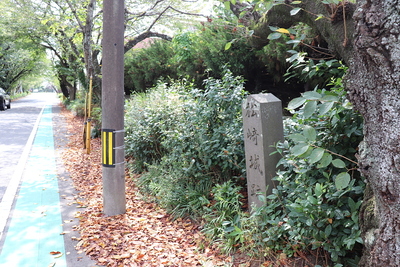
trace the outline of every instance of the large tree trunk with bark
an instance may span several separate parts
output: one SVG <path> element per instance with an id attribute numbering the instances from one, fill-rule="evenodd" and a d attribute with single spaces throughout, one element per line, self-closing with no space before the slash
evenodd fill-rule
<path id="1" fill-rule="evenodd" d="M 369 1 L 359 1 L 354 17 L 356 24 L 354 45 L 354 54 L 347 81 L 347 87 L 349 91 L 349 97 L 351 101 L 364 118 L 364 142 L 360 145 L 359 158 L 360 171 L 366 178 L 368 185 L 372 190 L 373 197 L 367 198 L 364 207 L 361 213 L 361 219 L 373 220 L 377 223 L 367 224 L 362 224 L 365 247 L 360 266 L 400 266 L 400 126 L 400 42 L 399 38 L 400 30 L 400 2 L 395 0 L 371 0 Z M 376 220 L 370 215 L 376 212 Z"/>

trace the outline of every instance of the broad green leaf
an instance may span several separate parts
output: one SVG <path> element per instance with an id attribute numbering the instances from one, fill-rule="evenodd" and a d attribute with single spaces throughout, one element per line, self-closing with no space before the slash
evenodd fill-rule
<path id="1" fill-rule="evenodd" d="M 320 183 L 318 183 L 315 185 L 315 189 L 314 192 L 315 190 L 315 194 L 318 198 L 319 197 L 322 195 L 323 191 L 323 189 Z"/>
<path id="2" fill-rule="evenodd" d="M 308 201 L 314 205 L 317 205 L 318 204 L 318 200 L 312 196 L 308 196 L 307 199 Z"/>
<path id="3" fill-rule="evenodd" d="M 328 166 L 332 161 L 332 157 L 330 153 L 324 153 L 323 157 L 322 157 L 317 166 L 317 168 L 324 168 Z"/>
<path id="4" fill-rule="evenodd" d="M 290 13 L 293 17 L 295 15 L 298 14 L 301 9 L 302 8 L 295 8 L 291 10 Z"/>
<path id="5" fill-rule="evenodd" d="M 295 53 L 297 54 L 293 54 L 289 59 L 286 60 L 291 63 L 296 60 L 300 61 L 298 62 L 303 62 L 303 59 L 301 53 Z"/>
<path id="6" fill-rule="evenodd" d="M 341 190 L 345 188 L 349 185 L 350 181 L 350 176 L 347 172 L 343 172 L 339 174 L 336 177 L 335 181 L 335 185 L 338 190 Z"/>
<path id="7" fill-rule="evenodd" d="M 288 30 L 284 28 L 280 28 L 275 31 L 279 33 L 289 34 L 290 33 L 289 30 Z"/>
<path id="8" fill-rule="evenodd" d="M 325 232 L 324 230 L 326 237 L 329 237 L 332 231 L 332 225 L 330 224 L 325 228 Z"/>
<path id="9" fill-rule="evenodd" d="M 304 112 L 303 114 L 305 118 L 309 118 L 314 113 L 316 109 L 317 103 L 316 101 L 310 101 L 309 103 L 308 101 L 304 107 Z"/>
<path id="10" fill-rule="evenodd" d="M 282 35 L 283 34 L 276 32 L 269 34 L 269 36 L 267 37 L 270 41 L 271 40 L 279 39 Z"/>
<path id="11" fill-rule="evenodd" d="M 321 160 L 324 154 L 325 150 L 322 148 L 318 148 L 314 149 L 309 157 L 309 163 L 312 164 L 317 162 Z"/>
<path id="12" fill-rule="evenodd" d="M 225 49 L 225 50 L 229 50 L 232 44 L 232 42 L 228 42 L 227 44 L 226 42 Z"/>
<path id="13" fill-rule="evenodd" d="M 340 99 L 335 95 L 324 95 L 321 100 L 322 101 L 331 101 L 336 102 Z"/>
<path id="14" fill-rule="evenodd" d="M 303 2 L 301 1 L 295 1 L 291 2 L 291 4 L 296 5 L 296 4 L 300 4 Z"/>
<path id="15" fill-rule="evenodd" d="M 227 1 L 225 2 L 224 3 L 225 9 L 228 9 L 229 11 L 231 4 L 231 2 Z"/>
<path id="16" fill-rule="evenodd" d="M 309 147 L 309 145 L 305 143 L 300 143 L 302 144 L 294 145 L 296 146 L 292 147 L 291 152 L 292 152 L 294 156 L 299 156 L 307 152 L 307 151 Z"/>
<path id="17" fill-rule="evenodd" d="M 297 39 L 293 39 L 295 40 L 290 40 L 285 43 L 288 44 L 294 44 L 292 43 L 297 44 L 301 43 L 301 40 Z"/>
<path id="18" fill-rule="evenodd" d="M 297 133 L 293 134 L 292 134 L 287 137 L 289 138 L 295 142 L 307 142 L 307 140 L 305 136 L 301 134 Z"/>
<path id="19" fill-rule="evenodd" d="M 293 99 L 288 103 L 288 109 L 293 110 L 301 106 L 305 103 L 306 99 L 302 97 L 298 97 Z"/>
<path id="20" fill-rule="evenodd" d="M 306 138 L 310 141 L 315 141 L 316 139 L 316 135 L 317 137 L 316 131 L 313 127 L 306 125 L 304 128 L 303 133 Z"/>
<path id="21" fill-rule="evenodd" d="M 346 166 L 345 162 L 340 159 L 336 159 L 332 161 L 332 164 L 337 168 L 345 168 Z"/>
<path id="22" fill-rule="evenodd" d="M 274 32 L 278 29 L 280 29 L 278 27 L 270 26 L 269 25 L 270 30 Z"/>
<path id="23" fill-rule="evenodd" d="M 319 92 L 313 91 L 308 91 L 304 93 L 303 92 L 302 96 L 307 99 L 310 100 L 316 100 L 321 99 L 321 94 L 317 93 Z"/>
<path id="24" fill-rule="evenodd" d="M 334 102 L 326 102 L 322 104 L 321 104 L 319 108 L 319 114 L 322 115 L 326 114 L 333 106 L 334 104 Z"/>
<path id="25" fill-rule="evenodd" d="M 355 202 L 352 198 L 348 198 L 348 203 L 351 210 L 351 213 L 355 212 L 357 209 L 358 208 L 356 203 Z"/>

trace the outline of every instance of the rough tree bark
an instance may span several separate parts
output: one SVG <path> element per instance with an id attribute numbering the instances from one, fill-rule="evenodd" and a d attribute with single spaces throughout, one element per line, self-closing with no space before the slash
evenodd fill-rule
<path id="1" fill-rule="evenodd" d="M 400 266 L 400 127 L 400 42 L 399 38 L 400 30 L 400 11 L 399 0 L 370 0 L 368 1 L 359 1 L 357 10 L 354 16 L 356 27 L 354 46 L 354 53 L 348 77 L 347 87 L 349 91 L 349 97 L 351 101 L 364 118 L 364 142 L 360 145 L 359 158 L 360 171 L 365 176 L 374 196 L 369 208 L 376 211 L 376 229 L 362 228 L 365 245 L 364 254 L 359 266 Z"/>

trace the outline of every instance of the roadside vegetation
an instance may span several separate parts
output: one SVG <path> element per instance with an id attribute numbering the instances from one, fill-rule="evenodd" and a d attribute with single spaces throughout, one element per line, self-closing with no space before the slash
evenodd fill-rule
<path id="1" fill-rule="evenodd" d="M 125 126 L 128 167 L 142 198 L 163 208 L 176 220 L 189 219 L 200 226 L 205 237 L 200 246 L 216 245 L 221 251 L 229 255 L 242 254 L 255 261 L 273 264 L 289 264 L 293 258 L 317 266 L 356 266 L 362 252 L 362 241 L 358 217 L 365 185 L 357 170 L 356 154 L 358 145 L 362 138 L 362 119 L 347 100 L 342 80 L 347 68 L 340 61 L 333 59 L 312 60 L 307 57 L 307 53 L 299 47 L 289 52 L 289 47 L 285 38 L 272 41 L 261 55 L 251 51 L 244 40 L 235 41 L 228 50 L 226 44 L 231 40 L 239 37 L 230 25 L 224 26 L 218 21 L 208 21 L 195 32 L 178 34 L 171 42 L 157 41 L 147 48 L 132 51 L 126 55 L 125 91 L 130 90 L 131 95 L 126 102 Z M 281 153 L 280 170 L 274 178 L 277 185 L 272 194 L 263 199 L 264 205 L 249 214 L 243 143 L 241 103 L 248 93 L 272 92 L 285 100 L 285 142 L 276 145 L 276 153 Z M 252 63 L 267 72 L 270 80 L 297 88 L 310 88 L 301 94 L 297 89 L 289 93 L 266 87 L 262 90 L 248 90 L 252 85 L 248 79 L 254 79 L 250 70 Z M 75 101 L 67 100 L 66 105 L 77 114 L 84 115 L 84 96 L 78 96 Z M 222 39 L 210 39 L 217 32 Z M 97 114 L 100 121 L 100 109 Z"/>
<path id="2" fill-rule="evenodd" d="M 358 219 L 358 213 L 362 199 L 364 184 L 356 169 L 357 165 L 355 154 L 359 143 L 362 139 L 362 119 L 352 108 L 346 97 L 341 78 L 346 68 L 337 61 L 323 62 L 317 64 L 328 66 L 308 75 L 310 80 L 331 72 L 337 74 L 326 81 L 326 87 L 305 92 L 290 102 L 288 108 L 291 114 L 285 120 L 285 142 L 277 145 L 277 153 L 281 153 L 280 170 L 274 179 L 278 185 L 264 201 L 265 205 L 249 214 L 246 197 L 246 186 L 241 116 L 241 103 L 247 93 L 244 89 L 244 81 L 226 69 L 221 79 L 209 78 L 204 81 L 204 90 L 197 89 L 195 85 L 184 80 L 160 82 L 146 93 L 138 93 L 131 97 L 126 106 L 126 153 L 130 160 L 130 168 L 133 173 L 141 173 L 135 181 L 142 194 L 149 197 L 177 218 L 190 217 L 203 225 L 203 230 L 210 242 L 217 243 L 224 252 L 244 251 L 250 256 L 258 259 L 267 258 L 279 259 L 294 256 L 313 255 L 321 266 L 356 266 L 361 254 L 362 243 Z M 288 73 L 294 76 L 300 74 L 307 68 L 315 66 L 316 62 L 304 61 L 299 73 Z"/>
<path id="3" fill-rule="evenodd" d="M 362 243 L 359 216 L 365 185 L 357 169 L 357 148 L 363 137 L 363 120 L 346 98 L 343 82 L 347 67 L 332 55 L 310 48 L 315 39 L 305 37 L 314 33 L 302 23 L 289 30 L 271 27 L 268 44 L 257 50 L 249 42 L 254 32 L 241 24 L 241 20 L 223 8 L 216 10 L 217 16 L 191 25 L 191 31 L 182 28 L 173 38 L 147 30 L 141 37 L 151 33 L 163 38 L 149 42 L 148 48 L 130 49 L 125 55 L 125 92 L 127 97 L 125 109 L 125 144 L 129 175 L 130 200 L 142 199 L 152 207 L 162 207 L 176 222 L 184 222 L 201 231 L 205 237 L 196 246 L 205 252 L 207 247 L 216 247 L 228 256 L 240 254 L 267 266 L 288 265 L 293 257 L 304 265 L 325 266 L 356 266 L 362 253 Z M 20 53 L 21 46 L 27 46 L 35 61 L 25 65 L 26 79 L 42 68 L 35 68 L 36 61 L 44 61 L 45 51 L 38 43 L 53 51 L 57 60 L 55 68 L 63 95 L 63 104 L 79 117 L 84 117 L 88 79 L 83 74 L 92 68 L 95 73 L 95 105 L 92 113 L 94 128 L 92 137 L 97 135 L 101 126 L 100 96 L 101 92 L 100 63 L 80 64 L 78 59 L 96 58 L 100 52 L 98 43 L 82 43 L 92 38 L 99 42 L 98 33 L 74 40 L 75 27 L 69 28 L 59 24 L 65 14 L 39 19 L 40 29 L 46 41 L 13 43 L 10 32 L 0 30 L 2 52 L 13 47 L 6 59 L 1 58 L 2 70 L 8 70 L 11 59 Z M 265 204 L 249 213 L 244 155 L 242 120 L 242 102 L 248 93 L 272 92 L 284 102 L 286 116 L 284 120 L 285 141 L 276 145 L 276 153 L 281 154 L 280 169 L 274 179 L 277 185 L 272 194 L 260 200 Z M 96 257 L 106 246 L 96 244 L 92 234 L 101 235 L 101 230 L 90 228 L 100 221 L 101 203 L 97 201 L 95 211 L 82 220 L 82 231 L 88 240 L 81 243 L 82 249 Z M 0 84 L 12 88 L 18 86 L 10 72 L 0 77 Z M 117 264 L 129 260 L 116 254 L 112 261 L 100 257 L 103 262 Z M 84 189 L 90 190 L 93 180 L 99 178 L 98 165 L 97 170 Z M 47 31 L 47 27 L 59 28 L 58 39 Z M 69 49 L 67 39 L 73 40 L 79 49 Z M 100 195 L 101 182 L 96 181 L 96 194 Z M 60 45 L 65 53 L 56 53 L 58 48 L 54 44 Z M 138 39 L 132 38 L 128 42 L 132 47 Z M 297 14 L 301 8 L 294 8 L 291 13 Z M 27 5 L 28 13 L 36 7 Z M 122 235 L 132 230 L 130 224 Z M 19 22 L 21 29 L 30 27 Z M 83 85 L 84 90 L 77 90 L 79 83 Z M 79 7 L 83 15 L 86 7 Z M 96 49 L 86 50 L 90 44 Z M 100 21 L 87 21 L 94 25 Z M 9 25 L 5 18 L 2 24 Z M 81 176 L 76 175 L 77 183 Z"/>

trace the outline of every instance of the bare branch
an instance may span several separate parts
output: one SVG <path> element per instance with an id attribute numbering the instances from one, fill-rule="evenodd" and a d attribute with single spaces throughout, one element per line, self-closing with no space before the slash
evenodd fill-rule
<path id="1" fill-rule="evenodd" d="M 148 38 L 157 37 L 155 38 L 160 38 L 169 41 L 173 40 L 171 39 L 173 38 L 167 35 L 155 32 L 147 31 L 143 33 L 134 38 L 135 39 L 130 40 L 125 44 L 124 49 L 124 53 L 126 53 L 127 52 L 137 44 L 142 41 Z"/>

